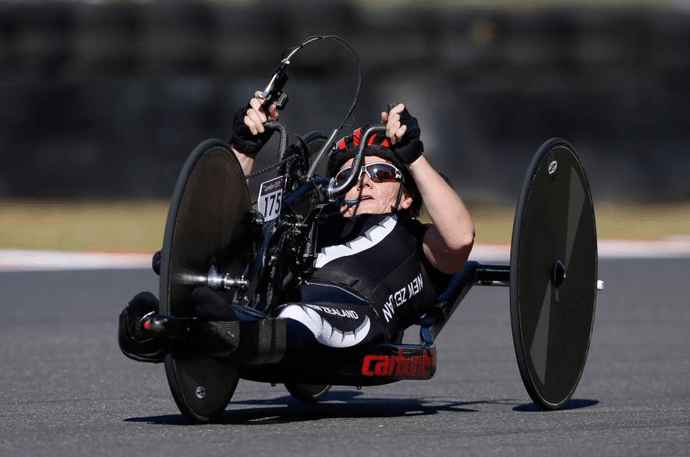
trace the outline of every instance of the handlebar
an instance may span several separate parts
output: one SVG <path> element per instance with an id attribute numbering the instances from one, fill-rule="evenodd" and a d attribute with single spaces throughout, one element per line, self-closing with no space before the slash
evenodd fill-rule
<path id="1" fill-rule="evenodd" d="M 265 122 L 264 127 L 265 129 L 271 131 L 276 131 L 280 133 L 280 139 L 279 150 L 278 163 L 282 162 L 284 158 L 284 155 L 287 149 L 288 137 L 288 133 L 286 128 L 281 122 L 276 121 Z"/>
<path id="2" fill-rule="evenodd" d="M 363 166 L 364 150 L 369 140 L 373 135 L 380 134 L 385 134 L 387 128 L 383 125 L 372 125 L 365 130 L 362 135 L 359 146 L 353 160 L 352 168 L 358 170 Z M 356 183 L 361 173 L 352 173 L 350 177 L 343 183 L 339 185 L 332 184 L 328 186 L 327 194 L 329 201 L 336 201 L 345 195 Z M 282 162 L 287 151 L 288 135 L 286 127 L 281 123 L 277 121 L 270 121 L 265 124 L 265 128 L 270 131 L 279 132 L 280 136 L 278 163 Z M 312 172 L 325 155 L 324 150 L 322 150 L 312 164 L 308 179 L 312 178 Z M 323 147 L 326 148 L 334 140 L 332 135 Z M 337 130 L 332 133 L 337 133 Z"/>
<path id="3" fill-rule="evenodd" d="M 385 134 L 387 128 L 383 125 L 371 125 L 363 132 L 358 149 L 355 155 L 352 166 L 353 170 L 360 170 L 363 163 L 364 154 L 364 150 L 368 142 L 369 138 L 376 134 Z M 334 201 L 344 196 L 355 184 L 359 180 L 360 172 L 352 173 L 346 181 L 340 185 L 335 186 L 335 183 L 328 187 L 328 194 L 329 200 Z"/>

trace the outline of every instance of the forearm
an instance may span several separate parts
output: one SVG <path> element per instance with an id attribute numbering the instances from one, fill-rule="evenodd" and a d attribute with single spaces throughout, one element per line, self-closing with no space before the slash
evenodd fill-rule
<path id="1" fill-rule="evenodd" d="M 455 272 L 462 268 L 466 262 L 473 245 L 475 233 L 475 227 L 470 215 L 462 200 L 444 179 L 434 170 L 425 157 L 421 156 L 408 167 L 416 182 L 433 226 L 425 237 L 425 253 L 434 266 L 440 270 L 449 273 Z"/>
<path id="2" fill-rule="evenodd" d="M 232 149 L 239 162 L 242 169 L 245 175 L 246 176 L 250 175 L 253 171 L 255 163 L 256 154 L 247 154 L 237 150 L 234 146 Z"/>
<path id="3" fill-rule="evenodd" d="M 273 102 L 266 111 L 263 105 L 264 101 L 261 97 L 261 92 L 257 91 L 254 98 L 250 99 L 247 107 L 239 110 L 235 115 L 233 122 L 233 136 L 230 141 L 232 149 L 239 161 L 245 175 L 250 175 L 254 168 L 256 155 L 270 137 L 270 132 L 265 131 L 265 124 L 269 121 L 277 121 L 279 117 L 277 105 Z"/>

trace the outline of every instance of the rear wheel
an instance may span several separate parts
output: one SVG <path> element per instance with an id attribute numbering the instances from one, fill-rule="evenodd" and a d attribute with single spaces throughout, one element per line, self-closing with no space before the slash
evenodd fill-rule
<path id="1" fill-rule="evenodd" d="M 166 354 L 164 363 L 167 377 L 175 402 L 182 413 L 190 423 L 207 423 L 219 421 L 232 397 L 239 380 L 235 367 L 221 362 L 207 355 L 197 352 L 177 353 Z"/>
<path id="2" fill-rule="evenodd" d="M 532 400 L 542 408 L 554 410 L 563 407 L 572 396 L 584 370 L 594 322 L 598 260 L 596 226 L 590 188 L 578 155 L 568 143 L 560 139 L 553 139 L 543 144 L 533 159 L 525 181 L 515 217 L 511 253 L 510 276 L 510 301 L 512 330 L 517 360 L 523 382 Z"/>
<path id="3" fill-rule="evenodd" d="M 209 286 L 209 276 L 228 274 L 235 279 L 241 277 L 253 256 L 253 248 L 249 195 L 243 171 L 228 144 L 219 140 L 206 140 L 195 149 L 184 164 L 173 192 L 165 231 L 160 270 L 160 290 L 161 306 L 171 317 L 194 317 L 196 313 L 192 293 L 197 286 Z M 239 378 L 235 367 L 218 361 L 207 354 L 191 335 L 173 342 L 172 349 L 165 359 L 166 375 L 176 404 L 185 417 L 192 423 L 204 423 L 219 420 L 235 390 Z M 235 290 L 218 291 L 231 303 Z"/>

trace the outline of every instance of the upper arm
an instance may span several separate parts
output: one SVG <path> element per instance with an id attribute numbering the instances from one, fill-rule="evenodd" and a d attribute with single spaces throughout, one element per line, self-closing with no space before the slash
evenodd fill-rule
<path id="1" fill-rule="evenodd" d="M 423 251 L 425 256 L 432 266 L 443 273 L 452 274 L 456 273 L 464 267 L 467 261 L 473 245 L 473 241 L 474 237 L 469 238 L 461 243 L 451 246 L 446 241 L 441 235 L 437 227 L 433 225 L 426 230 L 423 239 Z"/>

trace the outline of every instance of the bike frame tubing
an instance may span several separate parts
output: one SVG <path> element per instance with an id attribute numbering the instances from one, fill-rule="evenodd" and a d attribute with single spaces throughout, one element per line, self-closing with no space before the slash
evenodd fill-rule
<path id="1" fill-rule="evenodd" d="M 474 261 L 468 261 L 464 269 L 457 273 L 453 276 L 449 285 L 445 292 L 441 294 L 437 303 L 426 315 L 435 318 L 435 322 L 431 327 L 431 335 L 435 339 L 457 308 L 463 299 L 474 285 L 498 285 L 505 286 L 509 285 L 510 277 L 510 265 L 487 265 Z"/>

